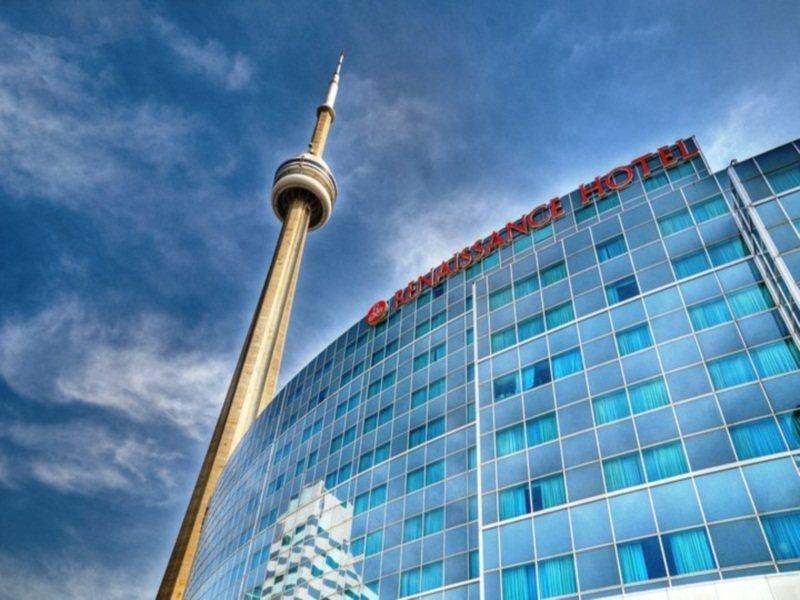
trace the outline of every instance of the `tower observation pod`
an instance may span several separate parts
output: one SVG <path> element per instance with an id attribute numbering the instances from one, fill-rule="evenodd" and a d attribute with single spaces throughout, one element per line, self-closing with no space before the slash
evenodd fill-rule
<path id="1" fill-rule="evenodd" d="M 337 197 L 337 186 L 332 172 L 322 158 L 330 128 L 335 118 L 334 107 L 344 55 L 342 51 L 328 88 L 326 98 L 317 110 L 317 120 L 307 151 L 282 163 L 276 171 L 271 194 L 272 207 L 282 226 L 269 270 L 235 370 L 158 593 L 157 598 L 183 598 L 200 538 L 204 516 L 220 475 L 231 453 L 273 397 L 275 393 L 290 315 L 306 238 L 309 231 L 319 229 L 328 222 Z"/>

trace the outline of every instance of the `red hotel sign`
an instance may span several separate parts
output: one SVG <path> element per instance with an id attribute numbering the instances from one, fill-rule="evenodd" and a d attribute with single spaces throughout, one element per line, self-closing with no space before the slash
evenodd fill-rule
<path id="1" fill-rule="evenodd" d="M 500 248 L 512 242 L 516 234 L 525 234 L 546 226 L 565 215 L 565 209 L 560 199 L 556 197 L 545 203 L 538 205 L 515 221 L 509 222 L 498 231 L 493 231 L 487 238 L 481 239 L 459 251 L 449 258 L 394 293 L 391 300 L 391 308 L 386 301 L 381 300 L 371 307 L 366 317 L 367 324 L 376 325 L 384 320 L 389 312 L 415 300 L 428 289 L 434 287 L 446 279 L 482 260 Z M 655 153 L 648 153 L 632 160 L 629 164 L 616 167 L 603 176 L 595 177 L 591 183 L 579 185 L 579 191 L 582 205 L 589 205 L 596 197 L 601 199 L 611 192 L 622 190 L 633 182 L 636 168 L 640 171 L 643 181 L 653 176 L 649 161 L 658 158 L 665 171 L 699 154 L 699 149 L 689 150 L 685 139 L 679 139 L 674 145 L 660 147 Z"/>

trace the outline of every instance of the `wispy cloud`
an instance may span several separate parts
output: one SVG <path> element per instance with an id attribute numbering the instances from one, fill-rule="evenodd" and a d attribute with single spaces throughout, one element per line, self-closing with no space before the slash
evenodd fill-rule
<path id="1" fill-rule="evenodd" d="M 172 469 L 178 455 L 164 451 L 155 440 L 130 433 L 115 431 L 92 420 L 75 420 L 57 424 L 3 423 L 0 438 L 14 446 L 15 456 L 13 464 L 7 461 L 3 480 L 9 487 L 32 480 L 61 493 L 88 495 L 120 491 L 131 497 L 141 498 L 151 502 L 163 502 L 168 500 L 174 487 Z"/>
<path id="2" fill-rule="evenodd" d="M 240 90 L 248 86 L 251 80 L 253 72 L 253 65 L 249 58 L 240 52 L 230 52 L 218 41 L 213 39 L 202 42 L 183 31 L 172 22 L 162 17 L 158 16 L 153 18 L 153 25 L 165 43 L 182 61 L 187 68 L 204 76 L 231 91 Z"/>
<path id="3" fill-rule="evenodd" d="M 176 338 L 181 334 L 178 325 L 163 316 L 146 314 L 126 322 L 108 322 L 76 300 L 72 299 L 54 303 L 51 307 L 27 318 L 7 321 L 0 328 L 0 373 L 12 388 L 22 395 L 35 400 L 63 403 L 77 402 L 111 409 L 137 421 L 171 424 L 190 437 L 199 438 L 213 420 L 223 398 L 231 367 L 227 358 L 207 351 L 188 349 Z"/>

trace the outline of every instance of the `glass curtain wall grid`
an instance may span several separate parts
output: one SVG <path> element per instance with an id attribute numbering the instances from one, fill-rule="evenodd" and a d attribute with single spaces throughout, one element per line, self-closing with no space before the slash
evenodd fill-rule
<path id="1" fill-rule="evenodd" d="M 795 289 L 800 273 L 800 151 L 794 142 L 712 175 L 702 155 L 665 171 L 652 162 L 653 177 L 643 179 L 640 166 L 632 185 L 583 207 L 577 190 L 561 199 L 567 215 L 544 228 L 523 236 L 396 311 L 376 328 L 359 322 L 347 330 L 290 380 L 244 438 L 224 470 L 208 511 L 186 598 L 272 598 L 321 588 L 341 598 L 508 598 L 598 597 L 661 587 L 800 569 L 800 411 Z"/>

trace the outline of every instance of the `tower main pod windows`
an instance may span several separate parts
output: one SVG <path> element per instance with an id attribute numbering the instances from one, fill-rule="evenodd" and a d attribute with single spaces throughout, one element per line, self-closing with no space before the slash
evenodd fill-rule
<path id="1" fill-rule="evenodd" d="M 292 379 L 249 431 L 224 473 L 209 511 L 188 597 L 264 597 L 276 574 L 269 558 L 283 538 L 293 506 L 315 485 L 342 507 L 337 568 L 293 579 L 293 589 L 311 588 L 331 574 L 338 593 L 352 597 L 418 597 L 477 598 L 481 585 L 486 598 L 524 598 L 606 594 L 791 570 L 800 566 L 800 419 L 797 414 L 800 359 L 791 333 L 792 289 L 777 284 L 764 258 L 771 236 L 754 243 L 726 171 L 710 176 L 702 156 L 681 167 L 662 172 L 656 183 L 635 182 L 582 213 L 577 192 L 563 198 L 566 217 L 499 250 L 488 259 L 443 282 L 437 296 L 429 292 L 396 312 L 379 328 L 356 323 Z M 753 202 L 779 206 L 763 210 L 768 237 L 777 226 L 794 226 L 793 188 L 774 189 L 767 174 L 780 171 L 779 184 L 788 186 L 800 155 L 793 144 L 771 172 L 754 159 L 768 194 Z M 777 254 L 793 266 L 791 244 Z"/>

